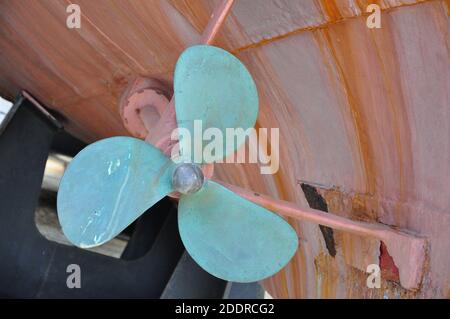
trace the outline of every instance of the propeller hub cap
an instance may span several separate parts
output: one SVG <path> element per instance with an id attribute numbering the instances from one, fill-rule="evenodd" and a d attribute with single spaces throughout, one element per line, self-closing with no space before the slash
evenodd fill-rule
<path id="1" fill-rule="evenodd" d="M 194 164 L 188 163 L 184 163 L 177 166 L 174 171 L 172 177 L 172 185 L 174 190 L 182 194 L 191 194 L 196 192 L 200 190 L 204 183 L 204 176 L 202 171 L 199 166 Z"/>

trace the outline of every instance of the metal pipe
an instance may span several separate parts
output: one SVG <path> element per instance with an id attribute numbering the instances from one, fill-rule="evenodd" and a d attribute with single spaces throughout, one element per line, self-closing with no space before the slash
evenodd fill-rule
<path id="1" fill-rule="evenodd" d="M 207 26 L 203 32 L 200 41 L 201 44 L 211 44 L 214 40 L 218 32 L 222 26 L 232 7 L 234 0 L 222 0 L 219 4 L 214 10 L 211 16 Z"/>

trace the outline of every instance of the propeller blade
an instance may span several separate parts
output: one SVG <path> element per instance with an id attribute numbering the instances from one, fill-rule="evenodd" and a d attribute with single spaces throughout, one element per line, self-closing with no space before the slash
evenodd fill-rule
<path id="1" fill-rule="evenodd" d="M 237 138 L 235 143 L 226 143 L 223 137 L 217 145 L 216 150 L 209 152 L 212 156 L 202 156 L 202 150 L 217 138 L 217 132 L 225 137 L 227 128 L 242 128 L 244 131 L 254 126 L 257 118 L 258 108 L 258 96 L 255 84 L 247 69 L 236 57 L 224 50 L 213 46 L 203 45 L 191 46 L 183 52 L 177 61 L 174 78 L 174 87 L 175 105 L 178 128 L 185 129 L 189 132 L 190 138 L 185 136 L 180 131 L 180 157 L 186 161 L 193 163 L 210 163 L 221 160 L 236 151 L 245 141 L 246 135 L 240 134 Z M 203 141 L 202 135 L 194 136 L 194 128 L 196 123 L 198 128 L 200 122 L 193 122 L 200 119 L 203 131 L 209 128 L 215 128 L 219 129 L 211 132 L 211 136 L 207 137 L 210 141 Z"/>
<path id="2" fill-rule="evenodd" d="M 287 264 L 297 250 L 298 242 L 297 234 L 287 222 L 277 215 L 237 195 L 223 186 L 208 180 L 199 192 L 181 197 L 179 204 L 178 222 L 180 234 L 185 247 L 194 260 L 205 270 L 215 276 L 228 281 L 241 282 L 251 282 L 261 280 L 276 273 Z"/>
<path id="3" fill-rule="evenodd" d="M 60 184 L 57 199 L 57 207 L 59 220 L 65 235 L 75 245 L 84 248 L 98 246 L 110 240 L 117 235 L 149 208 L 166 195 L 172 191 L 171 176 L 174 166 L 173 162 L 155 147 L 138 139 L 127 137 L 113 137 L 98 141 L 86 147 L 72 160 L 65 172 Z"/>

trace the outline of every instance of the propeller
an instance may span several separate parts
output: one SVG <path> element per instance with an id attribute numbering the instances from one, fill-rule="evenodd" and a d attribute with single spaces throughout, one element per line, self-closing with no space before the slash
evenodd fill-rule
<path id="1" fill-rule="evenodd" d="M 59 220 L 65 235 L 74 245 L 84 248 L 101 245 L 115 237 L 149 208 L 172 191 L 180 193 L 178 212 L 179 232 L 186 249 L 195 261 L 205 270 L 215 276 L 228 281 L 249 282 L 261 280 L 276 273 L 287 264 L 297 250 L 298 244 L 297 234 L 283 218 L 245 199 L 223 186 L 204 177 L 200 164 L 216 162 L 231 154 L 245 142 L 245 136 L 206 159 L 199 152 L 202 141 L 188 139 L 180 135 L 179 146 L 182 163 L 175 163 L 157 148 L 141 140 L 129 137 L 112 137 L 91 144 L 81 151 L 70 163 L 63 176 L 58 193 L 57 206 Z M 178 128 L 185 129 L 194 137 L 195 121 L 201 121 L 203 129 L 216 128 L 223 132 L 228 128 L 241 128 L 245 130 L 254 126 L 258 111 L 258 95 L 253 79 L 243 64 L 235 57 L 226 51 L 209 45 L 198 45 L 186 49 L 177 60 L 174 77 L 175 108 Z"/>

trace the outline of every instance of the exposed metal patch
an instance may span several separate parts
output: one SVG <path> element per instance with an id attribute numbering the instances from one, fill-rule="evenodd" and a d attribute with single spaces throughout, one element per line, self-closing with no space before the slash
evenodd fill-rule
<path id="1" fill-rule="evenodd" d="M 315 187 L 312 186 L 305 183 L 300 183 L 301 187 L 304 193 L 306 199 L 308 203 L 311 208 L 323 211 L 328 213 L 328 208 L 327 204 L 325 200 L 318 192 Z M 336 245 L 335 243 L 333 229 L 327 226 L 319 225 L 320 230 L 323 236 L 329 254 L 334 258 L 336 254 Z"/>

